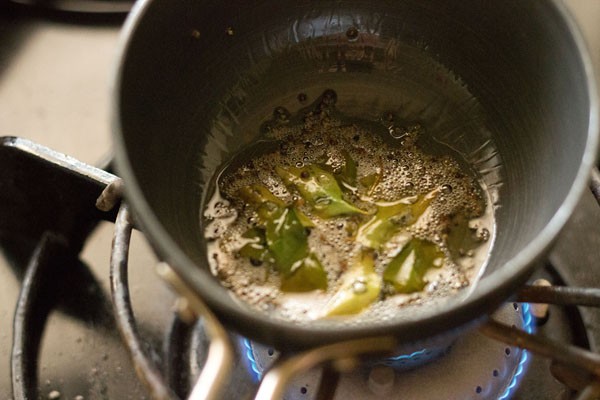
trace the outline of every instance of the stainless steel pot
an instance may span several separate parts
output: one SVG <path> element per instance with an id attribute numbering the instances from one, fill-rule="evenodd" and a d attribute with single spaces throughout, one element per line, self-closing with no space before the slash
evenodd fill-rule
<path id="1" fill-rule="evenodd" d="M 247 337 L 284 349 L 309 347 L 321 344 L 385 334 L 393 335 L 401 342 L 413 342 L 458 328 L 493 310 L 526 280 L 571 213 L 586 185 L 598 142 L 598 114 L 595 87 L 590 60 L 576 27 L 559 1 L 529 2 L 510 0 L 500 2 L 427 0 L 381 1 L 229 1 L 194 1 L 142 0 L 135 6 L 125 27 L 114 91 L 114 124 L 117 171 L 125 180 L 127 199 L 155 249 L 226 324 Z M 330 87 L 338 92 L 337 108 L 350 115 L 373 120 L 389 109 L 403 116 L 421 119 L 434 135 L 471 158 L 497 195 L 497 237 L 485 274 L 467 297 L 459 296 L 406 318 L 359 326 L 324 324 L 300 326 L 268 318 L 235 301 L 209 272 L 199 212 L 211 176 L 231 154 L 257 138 L 260 125 L 279 104 L 296 110 L 299 91 L 313 96 Z"/>

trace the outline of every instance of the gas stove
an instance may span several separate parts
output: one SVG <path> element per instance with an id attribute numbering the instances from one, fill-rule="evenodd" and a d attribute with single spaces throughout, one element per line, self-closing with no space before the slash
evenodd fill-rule
<path id="1" fill-rule="evenodd" d="M 38 393 L 29 398 L 72 399 L 136 399 L 157 396 L 137 375 L 128 350 L 119 333 L 111 306 L 109 265 L 114 225 L 109 222 L 83 224 L 74 227 L 81 241 L 65 245 L 58 236 L 44 235 L 41 241 L 27 241 L 20 233 L 0 234 L 0 341 L 0 399 L 21 399 L 32 389 Z M 118 33 L 124 17 L 120 14 L 80 14 L 16 7 L 0 3 L 4 12 L 0 18 L 0 135 L 18 135 L 72 156 L 82 161 L 110 169 L 109 86 Z M 366 361 L 356 368 L 345 365 L 316 367 L 294 377 L 285 390 L 284 399 L 368 399 L 373 398 L 476 399 L 569 399 L 581 394 L 588 381 L 586 375 L 519 348 L 490 338 L 484 331 L 475 330 L 443 348 L 427 348 Z M 140 352 L 144 354 L 166 388 L 163 398 L 188 397 L 207 359 L 209 341 L 204 320 L 190 325 L 182 321 L 181 307 L 175 306 L 177 297 L 153 269 L 159 263 L 141 233 L 133 230 L 129 252 L 128 290 Z M 600 275 L 594 272 L 600 246 L 600 209 L 591 193 L 586 193 L 548 258 L 532 279 L 543 279 L 555 285 L 600 288 Z M 534 318 L 528 303 L 508 302 L 491 317 L 503 324 L 598 352 L 600 337 L 600 313 L 594 307 L 550 306 L 546 318 Z M 228 332 L 234 351 L 233 371 L 222 397 L 229 399 L 254 398 L 260 381 L 279 356 L 276 350 Z M 568 1 L 587 36 L 596 65 L 600 65 L 600 28 L 594 23 L 600 15 L 600 5 L 592 0 Z M 81 199 L 73 194 L 72 209 L 53 210 L 50 203 L 44 209 L 63 224 L 72 219 Z M 22 218 L 34 227 L 41 217 L 31 210 L 24 210 Z M 109 174 L 94 178 L 110 182 Z M 32 363 L 27 356 L 30 351 L 37 354 Z M 29 259 L 36 254 L 39 268 Z M 24 354 L 13 354 L 13 348 L 22 349 Z M 525 294 L 515 300 L 527 300 Z"/>

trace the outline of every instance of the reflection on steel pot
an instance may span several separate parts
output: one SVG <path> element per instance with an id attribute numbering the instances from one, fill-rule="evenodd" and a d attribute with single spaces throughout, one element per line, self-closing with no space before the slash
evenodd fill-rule
<path id="1" fill-rule="evenodd" d="M 394 335 L 400 342 L 414 342 L 456 329 L 492 310 L 524 282 L 569 216 L 586 184 L 597 146 L 597 106 L 590 62 L 575 26 L 558 2 L 415 1 L 378 1 L 232 2 L 146 0 L 138 3 L 127 23 L 115 86 L 114 122 L 117 169 L 126 182 L 126 194 L 140 223 L 159 255 L 192 287 L 226 325 L 255 340 L 288 349 L 384 334 Z M 329 87 L 337 91 L 337 108 L 352 117 L 375 120 L 388 111 L 406 120 L 419 120 L 433 137 L 462 154 L 480 172 L 496 203 L 497 236 L 485 273 L 466 296 L 457 296 L 404 317 L 355 326 L 329 323 L 298 326 L 261 315 L 236 301 L 209 272 L 200 218 L 201 203 L 214 173 L 234 152 L 255 141 L 278 105 L 295 111 Z"/>

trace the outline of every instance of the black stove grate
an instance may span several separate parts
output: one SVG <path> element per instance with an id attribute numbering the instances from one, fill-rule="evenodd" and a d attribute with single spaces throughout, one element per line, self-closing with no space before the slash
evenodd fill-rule
<path id="1" fill-rule="evenodd" d="M 117 178 L 99 169 L 91 167 L 22 139 L 8 138 L 0 145 L 0 167 L 19 171 L 3 194 L 10 199 L 21 198 L 33 204 L 41 204 L 40 215 L 4 212 L 0 230 L 27 229 L 19 234 L 29 238 L 14 253 L 20 256 L 32 252 L 26 268 L 15 315 L 11 370 L 14 399 L 38 398 L 37 376 L 39 345 L 49 311 L 57 306 L 78 318 L 94 320 L 101 329 L 112 329 L 115 325 L 106 312 L 110 306 L 99 290 L 88 291 L 85 295 L 98 297 L 94 303 L 101 306 L 91 309 L 64 304 L 61 300 L 83 281 L 94 283 L 94 277 L 85 275 L 85 268 L 76 268 L 83 241 L 99 220 L 114 220 L 115 212 L 100 212 L 90 205 L 106 185 L 114 189 Z M 181 375 L 176 365 L 190 361 L 181 357 L 188 326 L 175 317 L 168 341 L 167 373 L 150 357 L 138 330 L 130 303 L 127 276 L 127 255 L 132 226 L 126 205 L 122 205 L 117 221 L 111 264 L 111 281 L 113 314 L 139 377 L 146 385 L 152 397 L 158 399 L 172 399 L 185 396 L 189 393 L 201 396 L 217 396 L 216 388 L 208 385 L 201 374 L 198 386 L 193 384 L 200 366 L 218 356 L 230 361 L 231 354 L 216 354 L 210 346 L 207 354 L 198 356 L 200 339 L 188 346 L 187 353 L 196 353 L 194 365 Z M 600 356 L 583 348 L 544 338 L 491 320 L 482 325 L 479 332 L 515 347 L 524 348 L 551 359 L 551 373 L 567 387 L 577 391 L 579 399 L 600 397 Z M 286 362 L 318 362 L 324 365 L 322 381 L 328 381 L 316 388 L 316 399 L 334 398 L 340 372 L 355 367 L 355 356 L 365 353 L 387 353 L 395 347 L 395 342 L 382 339 L 370 342 L 360 341 L 327 346 L 276 363 L 263 378 L 263 383 L 284 372 Z M 570 307 L 577 306 L 600 307 L 600 290 L 558 286 L 543 287 L 526 286 L 516 296 L 518 302 L 559 304 Z M 190 292 L 179 303 L 180 317 L 191 322 L 202 316 L 210 337 L 222 345 L 218 323 Z M 187 287 L 164 265 L 162 273 L 180 292 Z M 591 181 L 591 189 L 600 204 L 600 175 L 594 170 Z M 220 369 L 204 368 L 218 380 L 229 372 L 222 364 Z M 109 210 L 118 203 L 119 189 L 104 199 L 109 201 L 105 208 Z M 260 387 L 259 393 L 275 393 L 282 388 L 274 384 L 271 388 Z M 253 351 L 252 344 L 238 338 L 246 352 Z M 309 390 L 303 385 L 298 392 L 303 395 Z M 32 185 L 41 176 L 46 178 L 40 184 Z M 474 394 L 483 393 L 483 387 L 477 386 Z M 254 390 L 256 385 L 248 385 L 244 390 Z M 225 342 L 230 342 L 230 335 L 225 333 Z M 586 339 L 577 344 L 586 347 Z M 521 374 L 523 365 L 519 363 Z"/>

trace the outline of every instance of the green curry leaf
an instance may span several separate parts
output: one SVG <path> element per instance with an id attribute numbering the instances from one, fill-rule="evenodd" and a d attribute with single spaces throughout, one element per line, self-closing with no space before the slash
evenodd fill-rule
<path id="1" fill-rule="evenodd" d="M 296 264 L 301 263 L 303 259 L 309 255 L 308 240 L 308 236 L 304 228 L 292 208 L 283 208 L 272 214 L 273 218 L 268 220 L 266 224 L 266 242 L 269 249 L 273 256 L 277 270 L 285 275 L 290 274 Z"/>
<path id="2" fill-rule="evenodd" d="M 240 189 L 240 197 L 256 208 L 260 228 L 252 228 L 241 236 L 247 240 L 239 251 L 240 255 L 254 260 L 265 261 L 273 265 L 282 277 L 281 291 L 300 292 L 327 288 L 327 276 L 321 264 L 314 254 L 309 251 L 308 238 L 309 233 L 306 228 L 314 226 L 309 218 L 294 207 L 286 206 L 284 202 L 271 193 L 265 186 L 256 184 Z"/>
<path id="3" fill-rule="evenodd" d="M 257 228 L 251 228 L 241 236 L 245 239 L 245 243 L 239 251 L 240 255 L 249 259 L 264 262 L 274 262 L 266 243 L 265 231 Z"/>
<path id="4" fill-rule="evenodd" d="M 285 292 L 304 292 L 318 289 L 327 290 L 327 275 L 323 267 L 315 255 L 311 253 L 309 256 L 303 259 L 297 268 L 293 269 L 291 273 L 283 276 L 280 289 Z"/>
<path id="5" fill-rule="evenodd" d="M 253 184 L 248 186 L 241 188 L 238 193 L 241 198 L 245 201 L 255 206 L 259 206 L 263 203 L 269 202 L 279 207 L 285 207 L 285 202 L 273 194 L 266 186 L 259 184 Z"/>
<path id="6" fill-rule="evenodd" d="M 424 240 L 416 239 L 412 239 L 403 248 L 393 260 L 389 263 L 384 272 L 383 277 L 384 281 L 392 285 L 397 293 L 411 293 L 423 290 L 426 283 L 424 279 L 424 274 L 431 268 L 442 267 L 445 255 L 435 244 Z"/>
<path id="7" fill-rule="evenodd" d="M 371 250 L 363 250 L 359 256 L 357 262 L 343 275 L 341 287 L 333 296 L 326 307 L 325 316 L 333 316 L 357 314 L 374 302 L 379 298 L 382 284 L 380 276 L 375 272 L 374 265 L 374 252 Z"/>
<path id="8" fill-rule="evenodd" d="M 308 165 L 301 168 L 291 167 L 284 168 L 277 165 L 276 172 L 282 178 L 286 185 L 295 187 L 300 193 L 305 200 L 313 209 L 316 214 L 324 218 L 328 218 L 340 215 L 359 214 L 366 214 L 368 213 L 345 201 L 342 197 L 342 191 L 333 175 L 326 171 L 315 165 Z"/>
<path id="9" fill-rule="evenodd" d="M 414 198 L 404 198 L 394 202 L 376 203 L 378 207 L 376 214 L 368 221 L 359 228 L 357 235 L 357 241 L 367 247 L 374 249 L 379 249 L 397 233 L 403 228 L 414 224 L 419 218 L 428 208 L 439 192 L 435 190 L 423 196 Z"/>
<path id="10" fill-rule="evenodd" d="M 352 186 L 356 186 L 357 176 L 357 164 L 355 160 L 351 156 L 348 151 L 344 150 L 343 149 L 342 154 L 344 158 L 344 165 L 340 175 L 341 180 L 345 183 Z"/>

